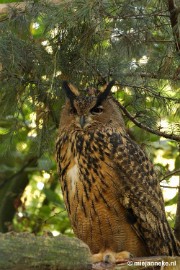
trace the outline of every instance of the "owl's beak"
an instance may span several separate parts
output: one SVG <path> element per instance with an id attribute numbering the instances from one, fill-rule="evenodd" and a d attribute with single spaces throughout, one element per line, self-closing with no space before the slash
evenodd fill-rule
<path id="1" fill-rule="evenodd" d="M 80 116 L 80 124 L 82 128 L 83 128 L 86 123 L 86 120 L 84 115 L 82 116 Z"/>

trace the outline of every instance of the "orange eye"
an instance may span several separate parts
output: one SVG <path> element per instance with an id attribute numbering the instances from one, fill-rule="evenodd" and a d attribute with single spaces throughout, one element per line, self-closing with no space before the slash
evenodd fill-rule
<path id="1" fill-rule="evenodd" d="M 101 106 L 96 107 L 95 105 L 95 107 L 91 109 L 91 113 L 95 115 L 98 114 L 102 113 L 103 111 L 103 107 Z"/>

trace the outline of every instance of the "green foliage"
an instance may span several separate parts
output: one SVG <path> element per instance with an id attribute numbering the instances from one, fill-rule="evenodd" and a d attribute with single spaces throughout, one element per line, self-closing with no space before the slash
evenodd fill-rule
<path id="1" fill-rule="evenodd" d="M 29 4 L 24 12 L 11 10 L 12 15 L 0 21 L 0 104 L 1 111 L 0 118 L 0 186 L 6 179 L 23 170 L 28 171 L 29 184 L 19 197 L 19 202 L 15 207 L 14 230 L 24 230 L 40 233 L 45 230 L 72 234 L 64 206 L 57 175 L 54 155 L 59 115 L 64 98 L 61 88 L 62 80 L 66 79 L 77 85 L 82 90 L 89 86 L 96 87 L 104 81 L 115 79 L 117 83 L 114 95 L 138 121 L 154 130 L 177 134 L 179 129 L 179 109 L 178 105 L 180 84 L 179 69 L 179 56 L 174 42 L 168 9 L 164 1 L 124 1 L 120 0 L 112 1 L 78 1 L 62 1 L 57 5 L 37 0 L 33 5 Z M 132 137 L 137 140 L 157 164 L 160 180 L 169 170 L 178 169 L 180 161 L 178 156 L 177 143 L 166 140 L 139 128 L 125 116 L 127 128 Z M 175 204 L 177 199 L 175 195 L 168 204 Z M 155 158 L 161 153 L 162 160 Z M 33 159 L 37 161 L 33 164 L 29 161 Z M 44 173 L 48 174 L 47 179 Z"/>
<path id="2" fill-rule="evenodd" d="M 4 3 L 8 3 L 17 2 L 17 1 L 18 0 L 0 0 L 0 4 Z M 22 1 L 18 1 L 19 2 L 24 2 Z"/>

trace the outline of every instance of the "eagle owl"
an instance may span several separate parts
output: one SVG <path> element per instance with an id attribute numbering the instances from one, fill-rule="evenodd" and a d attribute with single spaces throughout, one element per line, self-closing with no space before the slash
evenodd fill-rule
<path id="1" fill-rule="evenodd" d="M 125 259 L 132 255 L 136 257 L 140 256 L 157 255 L 180 255 L 180 246 L 173 233 L 166 219 L 163 198 L 158 180 L 152 164 L 143 151 L 127 134 L 122 115 L 118 106 L 118 102 L 110 95 L 110 91 L 114 83 L 113 81 L 106 85 L 98 95 L 81 95 L 77 89 L 71 84 L 63 81 L 63 87 L 67 96 L 66 103 L 61 112 L 60 125 L 56 146 L 57 156 L 57 161 L 64 200 L 75 235 L 82 240 L 89 246 L 92 253 L 94 261 L 116 261 Z"/>

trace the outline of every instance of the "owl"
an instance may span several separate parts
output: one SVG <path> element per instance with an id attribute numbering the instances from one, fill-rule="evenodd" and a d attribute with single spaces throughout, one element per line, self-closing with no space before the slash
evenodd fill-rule
<path id="1" fill-rule="evenodd" d="M 163 197 L 161 192 L 160 185 L 152 164 L 142 149 L 128 135 L 118 103 L 113 97 L 110 92 L 115 81 L 108 83 L 97 95 L 83 95 L 71 84 L 67 82 L 63 82 L 63 86 L 66 96 L 66 102 L 62 110 L 60 120 L 60 126 L 56 146 L 56 153 L 59 175 L 64 199 L 73 230 L 76 236 L 88 245 L 92 253 L 92 258 L 93 262 L 116 262 L 127 259 L 132 256 L 139 257 L 153 255 L 180 255 L 180 244 L 176 239 L 167 221 L 165 213 Z"/>

